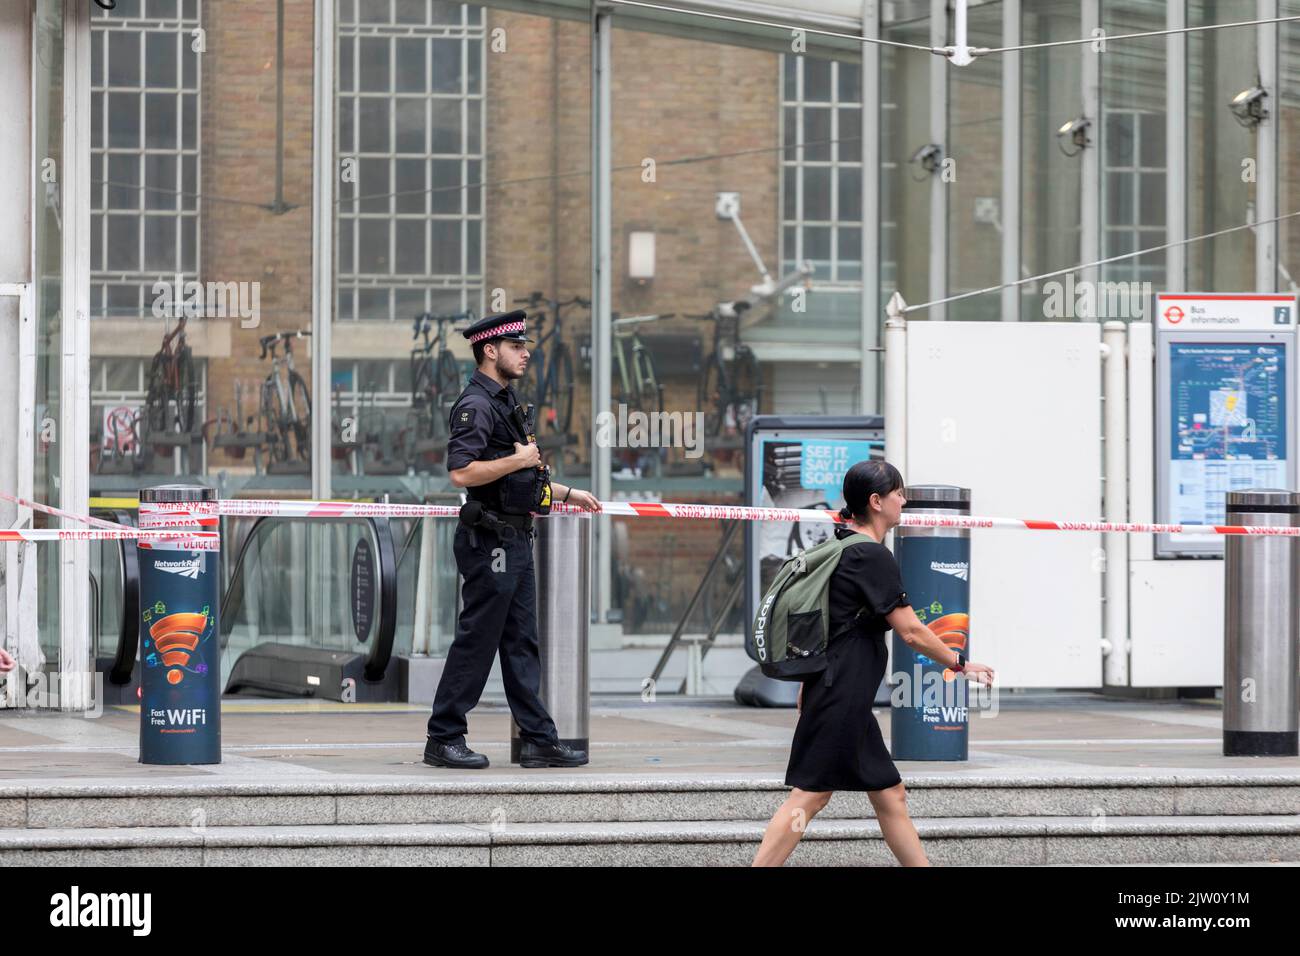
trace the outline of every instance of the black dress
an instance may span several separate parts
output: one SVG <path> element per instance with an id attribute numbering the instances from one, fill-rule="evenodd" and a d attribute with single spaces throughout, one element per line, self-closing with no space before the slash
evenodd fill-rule
<path id="1" fill-rule="evenodd" d="M 890 627 L 884 616 L 899 606 L 909 604 L 897 565 L 890 550 L 867 535 L 839 526 L 834 533 L 840 538 L 852 535 L 862 539 L 845 548 L 830 582 L 829 613 L 832 637 L 827 648 L 828 670 L 804 681 L 802 709 L 794 734 L 785 785 L 807 791 L 870 791 L 887 789 L 901 782 L 871 708 L 887 664 L 885 633 Z M 836 634 L 863 608 L 863 613 L 847 632 Z"/>

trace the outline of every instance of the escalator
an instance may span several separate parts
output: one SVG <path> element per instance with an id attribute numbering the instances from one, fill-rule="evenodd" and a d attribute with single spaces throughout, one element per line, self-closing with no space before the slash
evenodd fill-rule
<path id="1" fill-rule="evenodd" d="M 302 698 L 364 703 L 406 700 L 406 662 L 412 657 L 444 656 L 455 629 L 458 578 L 450 556 L 454 522 L 435 519 L 227 517 L 222 519 L 220 639 L 223 694 L 227 696 Z M 136 703 L 139 674 L 139 573 L 134 540 L 93 542 L 94 649 L 107 703 Z M 96 516 L 133 527 L 134 511 L 97 511 Z"/>
<path id="2" fill-rule="evenodd" d="M 99 698 L 105 704 L 136 703 L 139 683 L 138 647 L 140 618 L 138 553 L 134 539 L 92 541 L 91 550 L 92 638 L 92 653 L 97 673 L 104 676 Z M 122 509 L 102 509 L 91 512 L 94 517 L 131 527 L 136 525 L 134 512 Z"/>
<path id="3" fill-rule="evenodd" d="M 387 518 L 315 520 L 266 517 L 255 520 L 239 547 L 223 597 L 220 618 L 223 681 L 226 695 L 316 698 L 353 702 L 399 701 L 398 668 L 391 666 L 397 614 L 397 558 L 391 523 Z"/>

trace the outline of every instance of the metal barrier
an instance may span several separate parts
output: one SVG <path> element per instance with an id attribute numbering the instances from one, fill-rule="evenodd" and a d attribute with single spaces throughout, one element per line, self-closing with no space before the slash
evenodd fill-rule
<path id="1" fill-rule="evenodd" d="M 587 750 L 589 742 L 589 680 L 588 657 L 590 575 L 591 521 L 572 515 L 553 515 L 535 523 L 534 559 L 538 585 L 538 634 L 541 669 L 540 696 L 555 723 L 560 741 L 576 749 Z M 519 728 L 511 719 L 511 760 L 517 762 L 520 754 Z"/>
<path id="2" fill-rule="evenodd" d="M 1300 720 L 1298 688 L 1300 672 L 1300 537 L 1231 535 L 1225 541 L 1225 622 L 1223 710 L 1223 755 L 1300 755 Z M 1282 490 L 1262 489 L 1227 493 L 1226 514 L 1227 524 L 1266 527 L 1294 527 L 1300 524 L 1300 493 Z"/>

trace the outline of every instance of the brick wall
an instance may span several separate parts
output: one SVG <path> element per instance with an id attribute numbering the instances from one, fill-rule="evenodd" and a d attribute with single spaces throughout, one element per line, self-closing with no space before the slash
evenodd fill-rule
<path id="1" fill-rule="evenodd" d="M 284 131 L 283 196 L 290 209 L 280 214 L 252 205 L 206 201 L 201 205 L 201 281 L 260 281 L 261 325 L 246 330 L 232 322 L 230 355 L 208 359 L 208 416 L 224 405 L 233 411 L 235 379 L 244 382 L 243 415 L 257 412 L 257 388 L 269 373 L 269 361 L 261 361 L 257 338 L 276 332 L 310 328 L 312 267 L 312 175 L 313 3 L 309 0 L 286 0 L 284 18 Z M 276 156 L 276 5 L 255 0 L 222 0 L 203 4 L 207 49 L 202 60 L 202 191 L 205 195 L 270 206 L 275 198 Z M 251 470 L 251 455 L 236 464 L 219 450 L 209 452 L 209 469 Z M 312 359 L 305 342 L 295 346 L 295 367 L 310 388 Z"/>

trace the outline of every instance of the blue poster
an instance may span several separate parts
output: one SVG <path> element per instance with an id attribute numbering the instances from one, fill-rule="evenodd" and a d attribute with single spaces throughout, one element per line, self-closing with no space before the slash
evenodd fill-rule
<path id="1" fill-rule="evenodd" d="M 821 440 L 806 439 L 802 444 L 800 483 L 803 488 L 827 490 L 833 492 L 827 500 L 839 496 L 843 485 L 844 475 L 853 464 L 872 458 L 872 446 L 880 444 L 866 441 Z"/>

